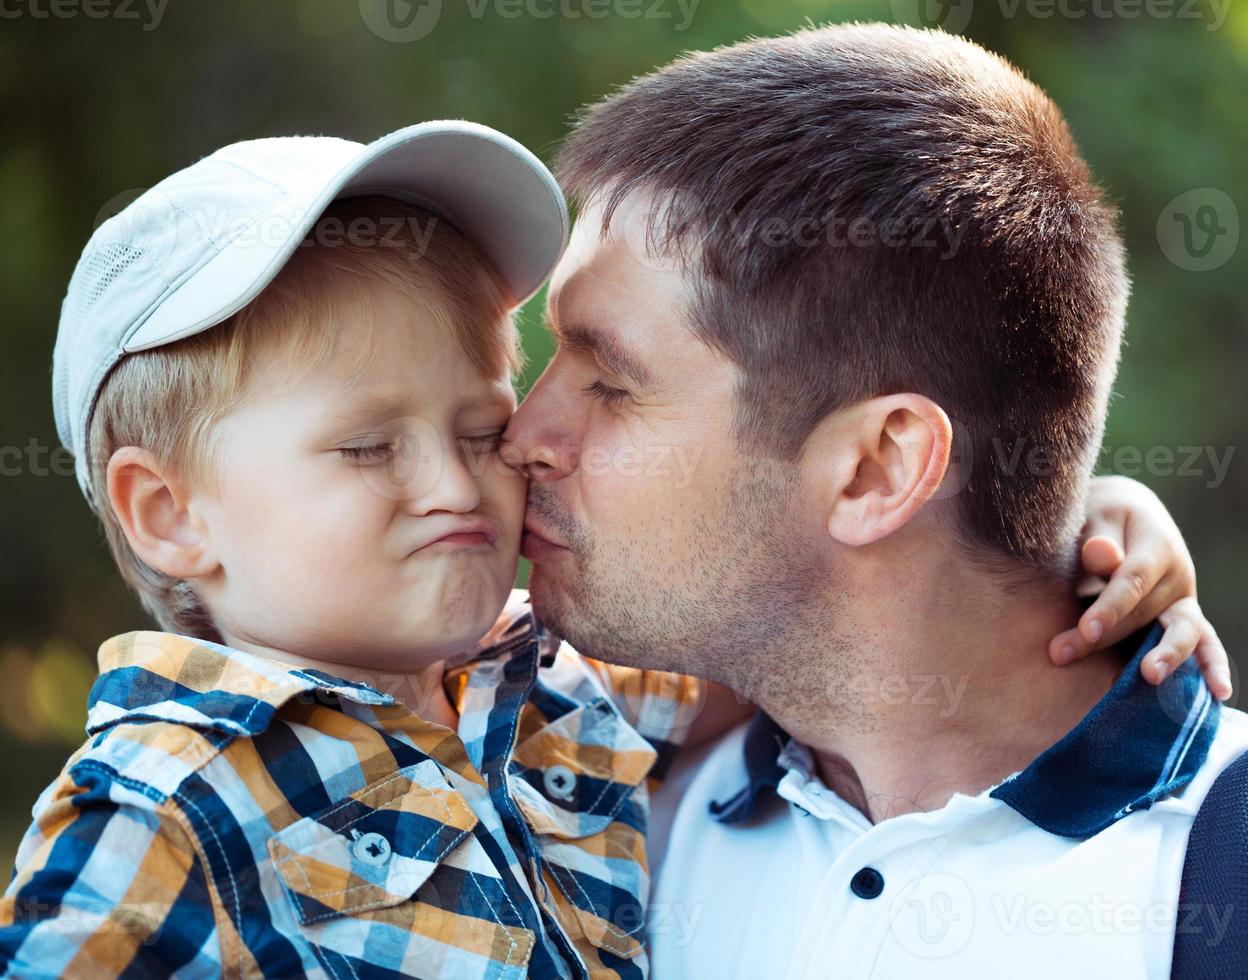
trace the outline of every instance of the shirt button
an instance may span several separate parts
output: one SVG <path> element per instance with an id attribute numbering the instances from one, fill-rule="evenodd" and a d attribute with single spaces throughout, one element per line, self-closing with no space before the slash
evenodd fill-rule
<path id="1" fill-rule="evenodd" d="M 851 891 L 860 898 L 869 900 L 877 898 L 882 892 L 884 887 L 884 878 L 879 871 L 871 867 L 863 867 L 853 875 L 850 884 Z"/>
<path id="2" fill-rule="evenodd" d="M 374 832 L 360 835 L 359 831 L 353 830 L 352 835 L 354 839 L 352 850 L 353 856 L 363 863 L 374 866 L 378 866 L 385 863 L 391 855 L 391 846 L 388 840 L 381 834 Z"/>
<path id="3" fill-rule="evenodd" d="M 558 799 L 567 800 L 572 797 L 576 784 L 576 775 L 570 768 L 564 765 L 554 765 L 544 771 L 544 783 L 547 793 L 551 796 Z"/>

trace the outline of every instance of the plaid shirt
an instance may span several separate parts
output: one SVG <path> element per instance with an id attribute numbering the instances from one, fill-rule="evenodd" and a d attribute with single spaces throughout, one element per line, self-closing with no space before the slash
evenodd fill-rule
<path id="1" fill-rule="evenodd" d="M 644 845 L 650 776 L 661 771 L 702 689 L 688 677 L 608 668 L 582 658 L 543 629 L 514 597 L 508 613 L 472 658 L 449 667 L 443 683 L 459 714 L 458 734 L 422 719 L 376 687 L 163 632 L 130 632 L 102 644 L 84 743 L 36 802 L 0 912 L 0 970 L 23 976 L 185 976 L 644 977 L 648 967 L 643 942 L 648 879 Z"/>

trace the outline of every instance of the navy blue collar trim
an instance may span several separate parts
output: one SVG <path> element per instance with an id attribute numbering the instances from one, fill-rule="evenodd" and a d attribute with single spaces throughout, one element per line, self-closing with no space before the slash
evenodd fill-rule
<path id="1" fill-rule="evenodd" d="M 1189 659 L 1157 688 L 1145 681 L 1139 671 L 1141 660 L 1159 642 L 1164 630 L 1155 622 L 1122 642 L 1118 648 L 1132 655 L 1112 687 L 1074 729 L 1034 760 L 1025 770 L 997 786 L 989 795 L 1002 801 L 1040 828 L 1056 835 L 1080 839 L 1092 837 L 1131 812 L 1147 808 L 1186 785 L 1203 764 L 1220 720 L 1220 705 L 1211 696 L 1196 663 Z M 712 818 L 725 824 L 747 821 L 765 790 L 774 790 L 784 773 L 776 758 L 789 737 L 777 723 L 760 710 L 746 732 L 744 751 L 748 784 L 726 802 L 710 804 Z"/>
<path id="2" fill-rule="evenodd" d="M 1220 705 L 1211 695 L 1194 660 L 1188 660 L 1157 688 L 1143 679 L 1139 670 L 1142 659 L 1160 640 L 1164 629 L 1156 623 L 1128 639 L 1140 645 L 1110 690 L 1072 731 L 1044 752 L 1022 772 L 998 786 L 991 794 L 1043 829 L 1057 835 L 1081 839 L 1090 838 L 1132 811 L 1149 808 L 1156 800 L 1172 794 L 1187 784 L 1203 764 L 1220 720 Z"/>
<path id="3" fill-rule="evenodd" d="M 764 790 L 775 790 L 785 771 L 777 762 L 780 751 L 790 739 L 785 730 L 760 708 L 749 724 L 744 739 L 744 760 L 748 783 L 732 797 L 722 803 L 712 801 L 709 806 L 712 817 L 721 823 L 732 824 L 744 822 L 751 816 Z"/>

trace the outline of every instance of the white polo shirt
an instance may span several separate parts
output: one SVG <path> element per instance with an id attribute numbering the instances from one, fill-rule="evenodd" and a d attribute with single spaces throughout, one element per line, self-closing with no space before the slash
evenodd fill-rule
<path id="1" fill-rule="evenodd" d="M 710 978 L 998 978 L 1168 978 L 1186 842 L 1197 807 L 1217 774 L 1248 746 L 1248 715 L 1218 706 L 1190 661 L 1156 689 L 1139 676 L 1139 662 L 1162 635 L 1157 627 L 1135 637 L 1136 651 L 1112 688 L 1078 726 L 1019 773 L 976 797 L 956 795 L 941 809 L 895 817 L 874 825 L 820 782 L 809 753 L 762 713 L 707 750 L 684 760 L 655 801 L 655 844 L 667 850 L 653 859 L 655 883 L 648 925 L 653 976 L 658 980 Z"/>

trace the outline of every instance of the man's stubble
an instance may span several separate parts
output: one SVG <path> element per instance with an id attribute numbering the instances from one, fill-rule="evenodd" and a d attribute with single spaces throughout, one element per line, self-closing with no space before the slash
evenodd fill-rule
<path id="1" fill-rule="evenodd" d="M 847 598 L 835 588 L 825 549 L 813 546 L 812 529 L 802 527 L 799 486 L 794 466 L 769 460 L 748 459 L 735 468 L 709 499 L 723 500 L 722 507 L 689 519 L 671 511 L 622 537 L 606 538 L 567 515 L 554 492 L 542 484 L 530 484 L 529 508 L 567 543 L 571 552 L 557 570 L 535 567 L 530 583 L 535 614 L 584 655 L 625 666 L 697 675 L 726 685 L 758 704 L 783 703 L 787 712 L 823 712 L 836 694 L 829 657 L 841 668 L 852 668 L 856 645 L 845 640 Z"/>

